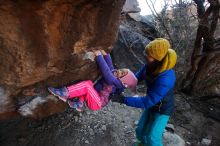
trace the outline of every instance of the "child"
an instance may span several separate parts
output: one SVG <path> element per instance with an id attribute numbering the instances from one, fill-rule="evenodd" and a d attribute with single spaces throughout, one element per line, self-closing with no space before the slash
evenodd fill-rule
<path id="1" fill-rule="evenodd" d="M 102 78 L 94 85 L 91 80 L 84 81 L 65 87 L 58 89 L 50 87 L 48 89 L 51 93 L 58 97 L 65 102 L 68 101 L 69 106 L 73 108 L 76 108 L 76 110 L 81 111 L 84 102 L 86 102 L 89 109 L 94 110 L 98 110 L 105 106 L 109 102 L 109 98 L 110 94 L 115 93 L 120 93 L 127 87 L 131 89 L 133 91 L 135 91 L 137 83 L 137 80 L 134 74 L 128 69 L 120 69 L 116 70 L 114 69 L 110 55 L 108 54 L 103 50 L 99 51 L 95 51 L 94 54 L 96 56 L 96 60 L 101 72 L 102 76 Z M 76 100 L 70 100 L 72 99 L 78 99 Z"/>

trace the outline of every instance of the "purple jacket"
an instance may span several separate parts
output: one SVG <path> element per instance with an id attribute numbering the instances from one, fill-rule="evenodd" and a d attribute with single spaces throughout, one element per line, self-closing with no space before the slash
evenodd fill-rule
<path id="1" fill-rule="evenodd" d="M 103 88 L 104 84 L 111 85 L 112 85 L 112 93 L 121 93 L 124 89 L 125 88 L 121 81 L 116 77 L 114 76 L 112 72 L 114 69 L 112 62 L 112 60 L 109 54 L 104 56 L 102 55 L 97 56 L 96 59 L 97 63 L 102 75 L 102 78 L 99 80 L 97 82 L 94 86 L 94 87 L 98 93 L 99 92 L 104 89 Z"/>

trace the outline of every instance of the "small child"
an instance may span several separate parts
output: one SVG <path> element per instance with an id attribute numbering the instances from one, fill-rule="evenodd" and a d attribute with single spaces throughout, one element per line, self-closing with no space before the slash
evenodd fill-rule
<path id="1" fill-rule="evenodd" d="M 94 110 L 98 110 L 107 105 L 110 100 L 109 96 L 113 93 L 117 93 L 118 94 L 122 92 L 127 87 L 134 91 L 136 90 L 137 80 L 137 79 L 133 73 L 128 69 L 117 69 L 119 70 L 114 69 L 110 55 L 108 54 L 103 50 L 99 51 L 95 51 L 94 54 L 96 56 L 96 60 L 101 72 L 102 76 L 102 78 L 94 85 L 92 81 L 90 80 L 83 81 L 69 86 L 67 87 L 63 87 L 58 89 L 50 87 L 48 89 L 52 94 L 59 97 L 59 99 L 63 100 L 65 102 L 67 101 L 70 107 L 75 108 L 77 109 L 75 110 L 81 111 L 83 106 L 84 102 L 86 102 L 89 109 Z"/>

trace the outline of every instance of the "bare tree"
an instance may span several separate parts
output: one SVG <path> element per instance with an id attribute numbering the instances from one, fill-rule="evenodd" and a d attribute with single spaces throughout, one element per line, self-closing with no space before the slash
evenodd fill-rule
<path id="1" fill-rule="evenodd" d="M 177 68 L 178 82 L 185 93 L 189 93 L 201 96 L 205 96 L 220 97 L 220 39 L 219 35 L 215 35 L 218 26 L 219 12 L 220 7 L 219 0 L 208 0 L 205 4 L 205 0 L 195 0 L 191 1 L 183 0 L 177 0 L 173 1 L 174 3 L 170 4 L 165 0 L 165 5 L 163 9 L 160 13 L 156 12 L 153 0 L 146 0 L 146 1 L 152 12 L 154 17 L 155 25 L 160 33 L 161 37 L 167 37 L 172 43 L 173 49 L 177 50 L 178 58 Z M 195 11 L 197 8 L 197 15 L 188 13 L 190 12 L 188 7 L 195 5 Z M 188 65 L 191 66 L 186 76 L 182 82 L 180 80 L 185 73 L 185 71 L 188 67 Z M 169 6 L 172 10 L 167 10 Z M 182 71 L 182 75 L 178 74 Z M 196 27 L 198 28 L 196 33 Z"/>
<path id="2" fill-rule="evenodd" d="M 153 18 L 155 21 L 155 23 L 159 22 L 159 25 L 155 25 L 159 27 L 158 30 L 158 31 L 161 35 L 161 36 L 165 34 L 167 35 L 171 43 L 172 44 L 173 44 L 173 40 L 169 30 L 168 27 L 166 17 L 164 17 L 164 13 L 160 13 L 160 15 L 156 10 L 154 5 L 155 1 L 154 2 L 151 0 L 146 0 L 146 2 L 151 11 L 154 18 Z M 168 5 L 166 0 L 165 1 L 164 10 L 166 10 Z M 163 31 L 165 32 L 161 32 L 162 29 Z M 160 27 L 163 28 L 161 29 L 160 30 Z"/>
<path id="3" fill-rule="evenodd" d="M 219 16 L 220 5 L 218 0 L 208 0 L 209 4 L 208 8 L 205 10 L 204 4 L 204 0 L 194 0 L 197 6 L 197 10 L 199 19 L 199 26 L 198 26 L 196 39 L 194 45 L 193 52 L 191 58 L 191 68 L 188 73 L 183 83 L 183 92 L 189 93 L 203 95 L 207 97 L 211 96 L 214 97 L 220 97 L 220 38 L 218 38 L 214 35 L 217 27 Z"/>
<path id="4" fill-rule="evenodd" d="M 162 10 L 160 13 L 155 11 L 154 5 L 154 1 L 152 0 L 147 0 L 147 3 L 151 10 L 153 15 L 154 25 L 155 26 L 156 26 L 158 31 L 160 35 L 160 37 L 164 37 L 170 40 L 172 48 L 173 49 L 177 52 L 178 56 L 178 61 L 176 66 L 177 78 L 178 78 L 177 87 L 181 87 L 181 82 L 188 69 L 190 65 L 190 57 L 192 53 L 193 49 L 193 43 L 195 39 L 196 33 L 196 28 L 198 25 L 198 20 L 196 14 L 196 7 L 194 3 L 190 0 L 183 0 L 176 0 L 172 2 L 171 4 L 169 0 L 164 0 L 164 5 Z"/>

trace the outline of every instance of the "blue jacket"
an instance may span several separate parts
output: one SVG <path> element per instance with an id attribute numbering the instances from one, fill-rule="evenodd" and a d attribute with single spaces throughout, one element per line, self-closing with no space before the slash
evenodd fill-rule
<path id="1" fill-rule="evenodd" d="M 94 87 L 98 92 L 102 90 L 103 90 L 103 85 L 105 84 L 112 85 L 112 93 L 121 93 L 124 89 L 125 88 L 121 81 L 116 77 L 113 74 L 114 66 L 113 68 L 112 60 L 109 54 L 104 56 L 102 55 L 100 55 L 96 57 L 96 61 L 102 75 L 102 78 L 99 80 L 97 82 Z"/>
<path id="2" fill-rule="evenodd" d="M 162 114 L 170 115 L 173 112 L 174 108 L 174 103 L 175 103 L 173 95 L 173 89 L 175 84 L 176 78 L 175 74 L 173 69 L 170 69 L 163 72 L 158 75 L 149 81 L 149 79 L 147 79 L 146 71 L 147 69 L 147 65 L 144 65 L 136 74 L 136 76 L 139 82 L 140 81 L 145 80 L 147 87 L 147 91 L 146 96 L 142 97 L 125 97 L 125 101 L 124 102 L 126 105 L 138 108 L 142 108 L 147 109 L 151 108 L 153 110 Z M 162 102 L 161 107 L 157 106 L 157 105 Z"/>

